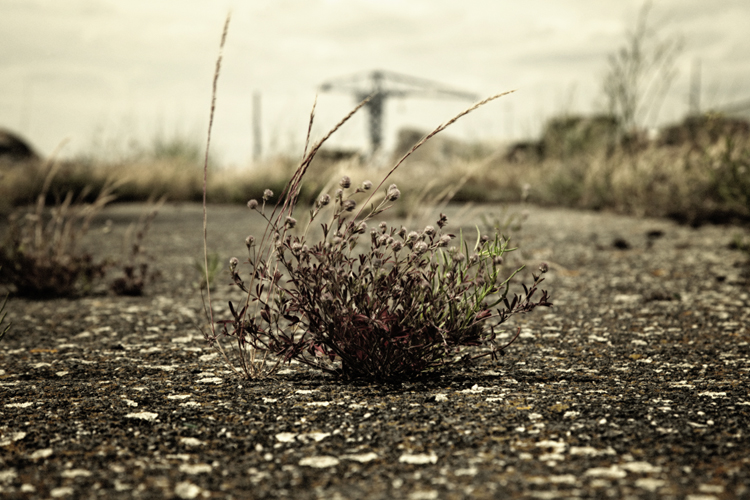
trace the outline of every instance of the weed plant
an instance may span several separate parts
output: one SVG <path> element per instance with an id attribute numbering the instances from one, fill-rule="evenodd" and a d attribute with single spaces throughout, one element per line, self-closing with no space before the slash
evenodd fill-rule
<path id="1" fill-rule="evenodd" d="M 460 232 L 458 238 L 444 231 L 448 220 L 442 213 L 436 224 L 414 232 L 382 222 L 369 228 L 402 194 L 394 183 L 380 190 L 403 162 L 426 141 L 469 112 L 505 94 L 498 94 L 482 101 L 444 123 L 412 147 L 383 178 L 376 188 L 369 180 L 353 188 L 351 178 L 344 176 L 333 194 L 323 193 L 310 209 L 308 222 L 300 229 L 294 215 L 306 173 L 321 145 L 370 99 L 362 102 L 306 153 L 272 209 L 273 191 L 266 189 L 260 201 L 251 199 L 247 206 L 267 221 L 264 235 L 246 237 L 248 271 L 244 273 L 236 256 L 230 259 L 229 268 L 233 281 L 246 295 L 240 303 L 229 302 L 231 318 L 214 322 L 209 287 L 207 313 L 211 328 L 203 332 L 208 343 L 217 347 L 230 367 L 240 376 L 254 378 L 273 373 L 282 363 L 296 361 L 346 380 L 363 379 L 380 382 L 396 382 L 415 379 L 455 364 L 488 356 L 494 359 L 517 338 L 518 333 L 506 342 L 498 342 L 497 328 L 512 315 L 529 312 L 539 306 L 552 306 L 545 290 L 535 302 L 534 298 L 547 266 L 542 266 L 530 286 L 523 284 L 524 294 L 509 296 L 510 283 L 518 270 L 505 277 L 503 255 L 511 250 L 507 237 L 477 234 L 476 244 L 470 245 Z M 206 226 L 207 160 L 204 167 L 204 269 L 208 269 Z M 207 145 L 209 149 L 221 54 L 215 72 Z M 221 343 L 227 337 L 236 348 L 237 365 L 230 358 L 231 351 Z M 228 18 L 222 36 L 222 49 L 227 35 Z M 314 117 L 314 106 L 310 118 L 307 145 Z M 466 348 L 480 346 L 483 350 L 467 353 Z M 320 237 L 314 236 L 320 223 Z"/>
<path id="2" fill-rule="evenodd" d="M 144 239 L 150 227 L 160 208 L 167 198 L 163 197 L 156 202 L 151 204 L 151 209 L 142 214 L 137 224 L 130 225 L 125 236 L 125 245 L 129 250 L 125 259 L 122 264 L 122 275 L 114 280 L 111 285 L 113 292 L 118 295 L 139 296 L 143 294 L 146 284 L 157 277 L 158 272 L 149 272 L 149 264 L 144 248 Z"/>
<path id="3" fill-rule="evenodd" d="M 114 260 L 96 260 L 91 253 L 80 248 L 80 241 L 88 232 L 93 220 L 115 196 L 116 182 L 107 181 L 94 197 L 89 189 L 79 190 L 77 195 L 71 190 L 50 209 L 46 207 L 53 181 L 59 169 L 58 162 L 48 165 L 44 181 L 37 195 L 36 202 L 32 208 L 15 210 L 8 218 L 8 230 L 0 249 L 0 283 L 12 285 L 17 295 L 33 298 L 67 297 L 85 294 L 91 291 L 95 281 L 103 278 L 108 270 L 119 263 Z M 129 228 L 125 238 L 128 251 L 122 262 L 122 275 L 116 278 L 110 286 L 113 292 L 119 295 L 141 295 L 146 284 L 155 277 L 156 273 L 150 273 L 143 247 L 144 237 L 165 198 L 161 198 L 150 212 L 143 215 L 138 223 Z"/>
<path id="4" fill-rule="evenodd" d="M 194 285 L 201 291 L 211 286 L 214 282 L 222 266 L 222 265 L 219 253 L 215 252 L 208 253 L 206 265 L 202 260 L 197 259 L 194 261 L 193 266 L 198 273 L 199 277 L 199 281 Z"/>
<path id="5" fill-rule="evenodd" d="M 84 192 L 75 201 L 71 191 L 49 211 L 45 210 L 45 203 L 57 166 L 51 164 L 35 206 L 31 211 L 18 211 L 10 215 L 8 235 L 0 248 L 0 282 L 15 285 L 17 295 L 33 297 L 69 296 L 90 290 L 93 280 L 104 276 L 108 263 L 101 261 L 95 261 L 91 254 L 79 248 L 79 241 L 87 232 L 93 219 L 113 197 L 110 185 L 101 190 L 92 203 L 82 202 L 88 193 Z"/>
<path id="6" fill-rule="evenodd" d="M 442 213 L 436 224 L 415 232 L 381 223 L 368 231 L 368 223 L 393 205 L 401 194 L 395 184 L 386 189 L 380 202 L 372 206 L 362 218 L 353 217 L 357 197 L 372 188 L 367 181 L 354 190 L 347 176 L 333 196 L 323 195 L 311 211 L 309 222 L 302 234 L 292 234 L 297 221 L 290 217 L 279 220 L 265 217 L 264 205 L 250 202 L 250 206 L 268 220 L 272 250 L 267 253 L 250 236 L 247 241 L 250 267 L 248 284 L 240 275 L 236 258 L 229 263 L 233 280 L 248 296 L 240 310 L 230 303 L 233 318 L 222 322 L 222 334 L 246 343 L 253 351 L 268 352 L 285 361 L 295 360 L 348 380 L 359 378 L 383 382 L 406 381 L 458 362 L 490 356 L 494 359 L 516 339 L 499 344 L 495 329 L 513 314 L 528 312 L 539 306 L 551 306 L 545 291 L 537 301 L 532 301 L 542 277 L 536 274 L 530 287 L 524 286 L 524 294 L 508 299 L 509 283 L 517 271 L 503 279 L 503 255 L 510 250 L 508 240 L 497 234 L 492 238 L 479 235 L 472 246 L 460 235 L 456 246 L 450 246 L 455 236 L 446 232 L 447 218 Z M 322 237 L 313 243 L 306 237 L 328 203 L 334 203 L 329 220 L 321 224 Z M 484 352 L 459 356 L 468 346 L 485 346 Z M 362 238 L 367 247 L 360 253 L 356 251 Z"/>

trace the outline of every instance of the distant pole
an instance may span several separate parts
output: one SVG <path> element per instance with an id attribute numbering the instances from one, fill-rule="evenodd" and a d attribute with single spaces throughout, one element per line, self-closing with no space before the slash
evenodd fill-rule
<path id="1" fill-rule="evenodd" d="M 253 149 L 253 155 L 252 157 L 254 162 L 258 162 L 262 156 L 262 140 L 261 117 L 261 93 L 258 91 L 253 92 L 252 119 Z"/>
<path id="2" fill-rule="evenodd" d="M 689 97 L 689 115 L 694 116 L 700 114 L 701 81 L 701 63 L 700 59 L 694 59 L 692 66 Z"/>

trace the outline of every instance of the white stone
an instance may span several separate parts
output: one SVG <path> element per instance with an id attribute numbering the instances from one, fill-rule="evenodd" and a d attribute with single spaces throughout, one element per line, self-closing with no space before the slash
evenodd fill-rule
<path id="1" fill-rule="evenodd" d="M 182 464 L 178 467 L 180 472 L 184 472 L 188 474 L 193 474 L 210 473 L 212 470 L 212 466 L 208 464 Z"/>
<path id="2" fill-rule="evenodd" d="M 66 496 L 72 495 L 74 491 L 73 488 L 69 487 L 59 487 L 57 488 L 53 488 L 50 492 L 50 496 L 53 498 L 58 498 Z"/>
<path id="3" fill-rule="evenodd" d="M 599 467 L 588 469 L 584 474 L 588 476 L 601 477 L 612 479 L 618 479 L 626 477 L 627 472 L 622 469 L 617 465 L 613 465 L 607 468 L 605 467 Z"/>
<path id="4" fill-rule="evenodd" d="M 202 441 L 196 438 L 192 437 L 183 437 L 181 438 L 180 439 L 180 443 L 186 446 L 194 447 L 195 446 L 201 446 L 206 444 Z"/>
<path id="5" fill-rule="evenodd" d="M 479 470 L 475 467 L 468 467 L 470 468 L 466 468 L 458 469 L 454 471 L 454 475 L 459 476 L 473 476 L 477 474 Z"/>
<path id="6" fill-rule="evenodd" d="M 374 460 L 378 458 L 378 454 L 371 452 L 368 453 L 344 455 L 339 458 L 343 459 L 357 461 L 357 462 L 364 463 Z"/>
<path id="7" fill-rule="evenodd" d="M 35 403 L 31 402 L 26 402 L 24 403 L 16 403 L 6 404 L 5 407 L 10 408 L 27 408 L 33 405 Z"/>
<path id="8" fill-rule="evenodd" d="M 60 476 L 64 478 L 87 477 L 93 475 L 89 470 L 83 469 L 70 469 L 62 472 Z"/>
<path id="9" fill-rule="evenodd" d="M 302 459 L 299 463 L 300 466 L 306 466 L 316 468 L 325 468 L 334 466 L 338 465 L 340 461 L 336 457 L 328 456 L 314 456 Z"/>
<path id="10" fill-rule="evenodd" d="M 145 411 L 141 412 L 129 413 L 124 416 L 127 418 L 131 418 L 152 421 L 156 420 L 158 416 L 158 413 L 148 412 Z"/>
<path id="11" fill-rule="evenodd" d="M 184 481 L 177 484 L 175 488 L 175 495 L 182 499 L 187 500 L 193 499 L 197 497 L 202 491 L 200 487 L 187 481 Z"/>
<path id="12" fill-rule="evenodd" d="M 10 482 L 14 480 L 18 475 L 15 469 L 11 468 L 11 469 L 0 471 L 0 482 L 4 483 L 5 482 Z"/>
<path id="13" fill-rule="evenodd" d="M 719 397 L 726 397 L 727 393 L 725 392 L 716 392 L 706 391 L 698 394 L 698 396 L 707 396 L 713 398 L 711 399 L 715 399 Z"/>
<path id="14" fill-rule="evenodd" d="M 657 479 L 651 478 L 640 478 L 635 481 L 635 486 L 652 492 L 656 491 L 659 488 L 666 484 L 664 480 Z"/>
<path id="15" fill-rule="evenodd" d="M 52 448 L 45 448 L 47 449 L 42 449 L 34 451 L 30 456 L 31 459 L 34 460 L 46 458 L 52 455 L 54 453 L 53 452 Z"/>
<path id="16" fill-rule="evenodd" d="M 399 462 L 403 463 L 419 465 L 428 464 L 435 464 L 437 461 L 437 455 L 433 452 L 426 454 L 402 454 L 399 459 Z"/>
<path id="17" fill-rule="evenodd" d="M 297 435 L 296 433 L 282 432 L 275 435 L 276 439 L 280 442 L 293 442 L 295 439 Z"/>
<path id="18" fill-rule="evenodd" d="M 205 378 L 197 380 L 196 383 L 208 383 L 221 384 L 223 383 L 223 379 L 219 377 L 207 377 L 209 378 Z"/>
<path id="19" fill-rule="evenodd" d="M 642 461 L 637 461 L 624 464 L 623 463 L 620 467 L 627 470 L 631 472 L 642 473 L 656 473 L 661 471 L 661 467 L 651 465 L 650 463 Z"/>
<path id="20" fill-rule="evenodd" d="M 408 499 L 411 500 L 435 500 L 439 498 L 439 492 L 435 490 L 422 490 L 420 491 L 416 491 L 409 494 Z"/>

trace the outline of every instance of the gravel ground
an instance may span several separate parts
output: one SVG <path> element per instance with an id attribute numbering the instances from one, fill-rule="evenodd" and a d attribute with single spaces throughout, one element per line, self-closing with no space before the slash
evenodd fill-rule
<path id="1" fill-rule="evenodd" d="M 161 210 L 147 242 L 160 276 L 142 297 L 117 297 L 103 293 L 76 300 L 11 300 L 7 308 L 14 327 L 0 343 L 0 497 L 5 498 L 342 498 L 543 498 L 684 498 L 692 500 L 750 498 L 750 304 L 745 255 L 728 247 L 733 235 L 748 231 L 730 227 L 686 228 L 667 221 L 527 206 L 529 217 L 516 240 L 521 246 L 514 259 L 535 269 L 542 260 L 551 263 L 545 284 L 556 306 L 511 321 L 511 328 L 522 327 L 521 337 L 497 363 L 483 363 L 451 372 L 433 380 L 399 385 L 343 384 L 297 365 L 285 366 L 274 379 L 238 380 L 201 338 L 201 301 L 192 284 L 199 278 L 192 266 L 201 249 L 201 210 L 196 205 L 169 205 Z M 226 258 L 244 253 L 244 236 L 259 229 L 243 207 L 210 207 L 209 246 Z M 140 205 L 111 206 L 88 238 L 102 254 L 118 252 L 123 229 L 141 213 Z M 476 220 L 449 207 L 450 227 Z M 221 315 L 231 291 L 223 285 L 215 292 Z"/>

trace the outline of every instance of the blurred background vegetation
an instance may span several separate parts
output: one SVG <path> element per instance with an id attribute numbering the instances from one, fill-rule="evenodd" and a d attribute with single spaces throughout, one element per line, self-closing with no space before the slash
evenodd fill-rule
<path id="1" fill-rule="evenodd" d="M 530 203 L 615 211 L 621 213 L 675 218 L 688 223 L 735 221 L 750 221 L 750 122 L 712 112 L 686 117 L 683 121 L 650 134 L 637 130 L 624 134 L 615 115 L 580 116 L 566 115 L 549 119 L 540 138 L 504 146 L 466 143 L 438 136 L 413 155 L 393 178 L 403 193 L 406 204 L 447 197 L 458 202 L 516 202 L 526 194 Z M 108 182 L 115 180 L 117 201 L 142 201 L 165 194 L 170 202 L 198 202 L 202 198 L 203 152 L 202 144 L 177 137 L 159 140 L 116 161 L 104 161 L 89 157 L 63 161 L 50 189 L 48 203 L 63 198 L 69 190 L 77 195 L 88 189 L 93 197 Z M 289 154 L 266 159 L 249 172 L 224 168 L 209 160 L 208 200 L 213 203 L 243 203 L 252 198 L 260 198 L 266 187 L 280 193 L 297 165 L 299 155 Z M 322 150 L 312 165 L 302 195 L 309 202 L 345 173 L 357 181 L 368 179 L 375 181 L 383 174 L 383 168 L 357 152 Z M 0 163 L 0 208 L 7 213 L 16 206 L 33 203 L 41 188 L 48 164 L 40 159 Z M 424 134 L 420 131 L 402 130 L 390 161 L 394 161 Z"/>
<path id="2" fill-rule="evenodd" d="M 397 183 L 404 197 L 401 210 L 406 212 L 431 200 L 485 203 L 527 201 L 537 204 L 612 211 L 643 216 L 671 217 L 686 223 L 750 222 L 750 121 L 730 108 L 701 109 L 699 75 L 692 83 L 689 111 L 681 121 L 656 128 L 663 101 L 669 93 L 683 49 L 682 39 L 676 35 L 662 36 L 649 21 L 650 3 L 645 3 L 619 49 L 609 55 L 601 82 L 602 105 L 596 114 L 585 115 L 561 112 L 547 120 L 538 137 L 509 144 L 461 141 L 441 133 L 410 157 L 389 182 Z M 104 186 L 112 185 L 118 202 L 141 201 L 165 195 L 169 202 L 196 202 L 202 199 L 205 140 L 199 135 L 161 134 L 145 145 L 123 139 L 93 144 L 90 153 L 62 161 L 46 196 L 48 205 L 62 199 L 71 190 L 77 198 L 84 191 L 92 201 Z M 385 171 L 428 131 L 402 128 L 391 152 L 321 149 L 306 176 L 301 201 L 307 204 L 346 173 L 355 181 L 379 181 Z M 302 151 L 257 158 L 251 168 L 228 168 L 211 156 L 208 161 L 208 200 L 212 203 L 243 203 L 252 198 L 260 198 L 265 188 L 280 194 L 299 163 Z M 56 154 L 41 159 L 23 139 L 0 129 L 0 212 L 8 213 L 18 206 L 34 203 Z"/>

